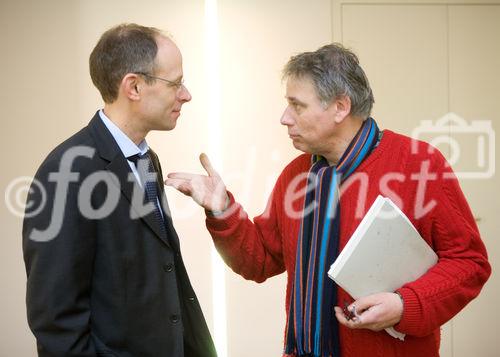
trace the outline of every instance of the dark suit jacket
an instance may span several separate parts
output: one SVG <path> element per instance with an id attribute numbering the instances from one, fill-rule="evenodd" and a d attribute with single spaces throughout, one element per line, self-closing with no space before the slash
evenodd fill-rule
<path id="1" fill-rule="evenodd" d="M 40 166 L 35 178 L 46 190 L 46 205 L 37 215 L 25 217 L 23 229 L 23 246 L 27 275 L 27 302 L 28 322 L 36 338 L 39 356 L 68 356 L 179 357 L 183 356 L 210 357 L 216 354 L 205 320 L 184 266 L 179 248 L 179 241 L 170 217 L 166 214 L 166 236 L 162 231 L 153 213 L 141 218 L 130 217 L 138 212 L 138 203 L 132 200 L 134 187 L 142 190 L 133 179 L 129 179 L 130 167 L 110 132 L 96 113 L 89 125 L 54 149 Z M 43 202 L 43 196 L 34 184 L 27 201 L 34 207 Z M 162 193 L 163 210 L 168 213 L 161 176 L 158 186 Z M 153 162 L 161 174 L 158 158 L 153 153 Z M 108 214 L 101 210 L 108 206 L 115 208 Z M 65 170 L 71 174 L 53 174 Z M 93 216 L 88 213 L 97 209 Z"/>

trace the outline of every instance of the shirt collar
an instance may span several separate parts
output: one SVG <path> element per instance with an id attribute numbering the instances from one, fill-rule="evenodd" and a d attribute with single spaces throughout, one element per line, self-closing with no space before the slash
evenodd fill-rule
<path id="1" fill-rule="evenodd" d="M 131 156 L 139 154 L 142 155 L 148 151 L 149 147 L 145 139 L 143 140 L 137 145 L 114 123 L 107 117 L 102 109 L 98 111 L 101 119 L 105 125 L 112 135 L 118 145 L 124 156 L 127 158 Z"/>

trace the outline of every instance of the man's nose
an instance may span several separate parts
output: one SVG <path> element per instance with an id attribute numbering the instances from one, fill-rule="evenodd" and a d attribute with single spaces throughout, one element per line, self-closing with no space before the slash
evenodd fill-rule
<path id="1" fill-rule="evenodd" d="M 185 85 L 182 85 L 178 94 L 178 97 L 180 101 L 185 102 L 189 102 L 192 98 L 192 97 Z"/>
<path id="2" fill-rule="evenodd" d="M 282 115 L 280 119 L 280 123 L 283 125 L 289 126 L 294 124 L 294 121 L 292 116 L 290 113 L 290 111 L 289 106 L 287 106 Z"/>

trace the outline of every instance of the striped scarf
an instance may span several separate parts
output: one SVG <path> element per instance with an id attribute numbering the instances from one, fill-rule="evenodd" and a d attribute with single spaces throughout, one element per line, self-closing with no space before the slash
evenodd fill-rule
<path id="1" fill-rule="evenodd" d="M 304 203 L 304 215 L 301 224 L 298 240 L 294 283 L 292 287 L 286 334 L 286 342 L 285 353 L 300 356 L 321 357 L 340 356 L 338 325 L 333 308 L 337 299 L 337 286 L 327 275 L 327 271 L 336 258 L 338 253 L 340 218 L 339 187 L 371 152 L 378 142 L 379 130 L 374 118 L 367 118 L 340 159 L 336 166 L 330 166 L 325 158 L 313 155 L 313 163 L 308 175 L 308 186 L 314 188 L 307 191 Z M 305 210 L 315 207 L 309 215 Z"/>

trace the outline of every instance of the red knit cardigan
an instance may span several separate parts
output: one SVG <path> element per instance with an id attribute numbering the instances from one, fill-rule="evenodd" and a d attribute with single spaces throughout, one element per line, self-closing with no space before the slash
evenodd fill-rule
<path id="1" fill-rule="evenodd" d="M 384 331 L 376 332 L 364 329 L 352 330 L 340 325 L 341 357 L 439 356 L 440 327 L 454 316 L 479 293 L 491 272 L 486 251 L 474 219 L 456 178 L 443 156 L 428 144 L 385 130 L 380 144 L 341 187 L 340 250 L 344 247 L 366 212 L 379 194 L 391 198 L 407 215 L 425 240 L 435 251 L 439 258 L 438 263 L 420 278 L 398 289 L 404 300 L 403 319 L 394 327 L 407 335 L 404 342 L 394 338 Z M 304 201 L 305 178 L 311 163 L 311 156 L 304 153 L 288 164 L 279 177 L 264 213 L 251 221 L 230 193 L 231 207 L 223 217 L 207 216 L 206 223 L 217 249 L 227 264 L 237 273 L 247 279 L 262 282 L 268 278 L 287 271 L 287 284 L 285 306 L 288 313 L 296 256 L 296 248 Z M 338 301 L 351 303 L 353 299 L 339 287 Z"/>

